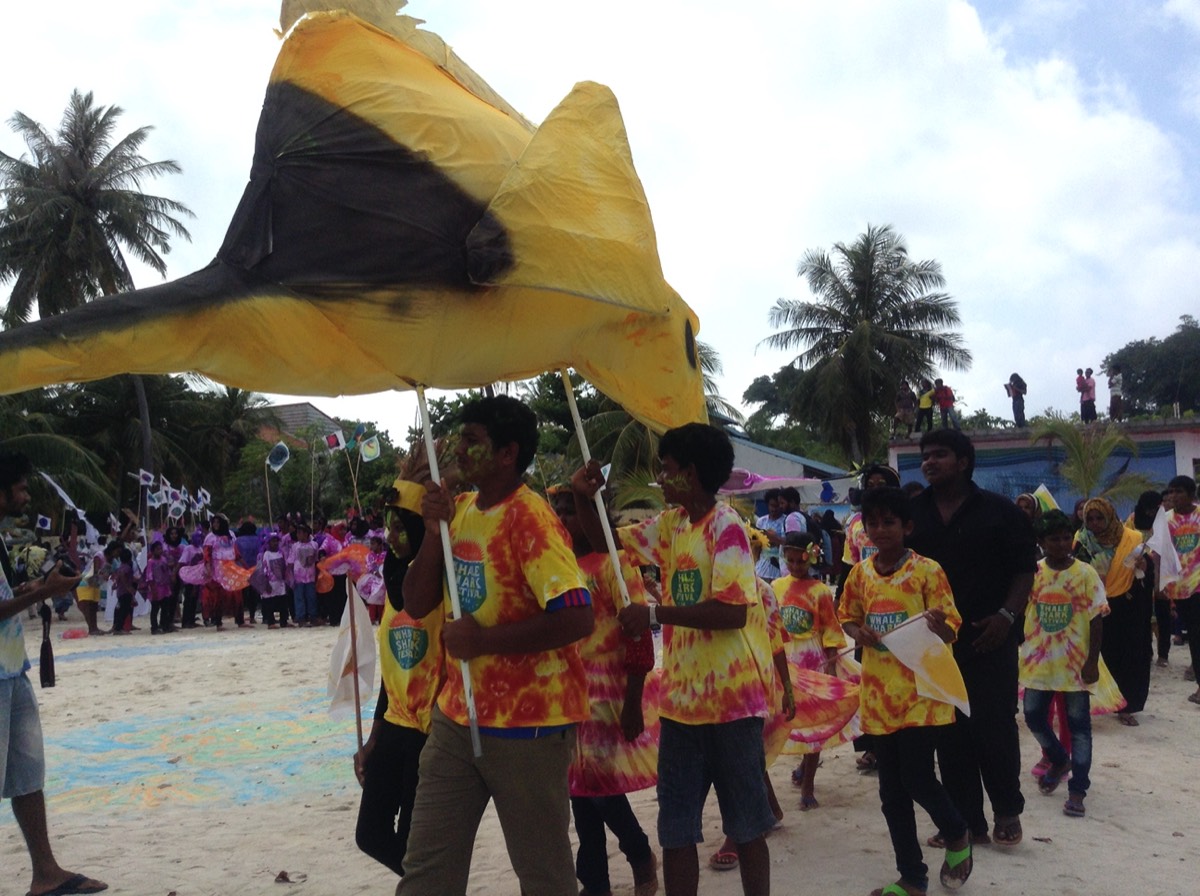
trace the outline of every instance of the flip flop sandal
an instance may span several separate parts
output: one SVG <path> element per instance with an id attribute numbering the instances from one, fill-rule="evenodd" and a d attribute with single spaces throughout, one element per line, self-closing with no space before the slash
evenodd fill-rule
<path id="1" fill-rule="evenodd" d="M 722 872 L 734 870 L 738 867 L 739 863 L 738 855 L 736 851 L 729 851 L 719 850 L 710 857 L 709 866 L 713 870 Z"/>
<path id="2" fill-rule="evenodd" d="M 1039 781 L 1039 790 L 1042 794 L 1047 795 L 1052 794 L 1067 775 L 1070 770 L 1070 763 L 1068 762 L 1061 765 L 1053 765 L 1050 769 Z"/>
<path id="3" fill-rule="evenodd" d="M 986 830 L 981 833 L 970 833 L 970 841 L 972 845 L 988 845 L 993 842 Z M 946 844 L 940 833 L 929 837 L 926 841 L 927 845 L 936 849 L 946 849 Z"/>
<path id="4" fill-rule="evenodd" d="M 967 846 L 959 850 L 946 849 L 945 858 L 940 873 L 940 883 L 947 889 L 954 890 L 963 886 L 967 881 L 973 869 L 973 851 L 969 837 Z"/>
<path id="5" fill-rule="evenodd" d="M 912 893 L 923 894 L 927 892 L 924 888 L 915 887 L 911 889 L 907 889 L 898 882 L 896 882 L 872 891 L 870 896 L 911 896 Z"/>
<path id="6" fill-rule="evenodd" d="M 1063 813 L 1068 816 L 1073 817 L 1084 817 L 1086 814 L 1086 808 L 1082 802 L 1077 802 L 1072 798 L 1068 798 L 1065 802 L 1063 808 Z"/>
<path id="7" fill-rule="evenodd" d="M 997 821 L 992 832 L 992 840 L 997 846 L 1009 847 L 1019 845 L 1023 838 L 1023 832 L 1019 817 L 1003 823 Z"/>

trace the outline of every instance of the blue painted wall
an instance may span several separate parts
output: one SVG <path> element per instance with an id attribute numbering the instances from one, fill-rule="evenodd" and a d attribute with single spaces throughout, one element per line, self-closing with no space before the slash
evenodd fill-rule
<path id="1" fill-rule="evenodd" d="M 974 481 L 982 488 L 1013 498 L 1018 494 L 1032 492 L 1043 482 L 1064 510 L 1070 513 L 1079 497 L 1062 478 L 1058 471 L 1066 456 L 1060 445 L 1038 445 L 1025 447 L 991 449 L 978 446 Z M 1123 471 L 1142 473 L 1158 487 L 1165 487 L 1166 482 L 1176 475 L 1175 442 L 1169 439 L 1139 442 L 1137 456 L 1122 450 L 1114 453 L 1105 468 L 1105 476 L 1112 477 Z M 914 481 L 925 484 L 920 469 L 920 455 L 915 452 L 899 453 L 898 464 L 902 484 Z M 1123 515 L 1132 511 L 1133 505 L 1131 501 L 1118 502 L 1117 511 Z"/>

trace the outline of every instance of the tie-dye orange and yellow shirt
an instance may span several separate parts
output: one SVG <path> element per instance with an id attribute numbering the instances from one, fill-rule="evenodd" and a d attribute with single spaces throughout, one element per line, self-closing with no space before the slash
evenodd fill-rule
<path id="1" fill-rule="evenodd" d="M 867 535 L 861 512 L 855 511 L 848 519 L 845 526 L 845 540 L 842 558 L 842 562 L 847 565 L 852 565 L 873 556 L 878 551 Z"/>
<path id="2" fill-rule="evenodd" d="M 1079 677 L 1090 648 L 1090 622 L 1096 617 L 1107 613 L 1108 605 L 1105 586 L 1096 570 L 1089 564 L 1075 559 L 1066 570 L 1054 570 L 1043 559 L 1038 565 L 1025 613 L 1024 628 L 1025 639 L 1020 647 L 1019 679 L 1021 686 L 1035 690 L 1058 692 L 1074 692 L 1091 690 Z"/>
<path id="3" fill-rule="evenodd" d="M 838 612 L 840 623 L 864 625 L 881 634 L 885 634 L 911 617 L 930 609 L 942 609 L 950 626 L 956 632 L 962 623 L 946 576 L 939 563 L 911 551 L 904 563 L 894 572 L 885 576 L 877 571 L 873 560 L 866 560 L 853 567 L 846 579 Z M 861 681 L 861 728 L 866 734 L 885 734 L 909 727 L 945 725 L 954 722 L 955 710 L 952 705 L 920 696 L 917 692 L 913 673 L 893 656 L 883 644 L 863 649 Z M 925 625 L 925 621 L 916 621 L 913 625 Z"/>
<path id="4" fill-rule="evenodd" d="M 836 615 L 832 589 L 818 579 L 808 578 L 799 579 L 787 575 L 774 580 L 771 584 L 778 602 L 781 620 L 788 637 L 794 641 L 814 639 L 824 648 L 840 648 L 845 646 L 845 639 Z"/>
<path id="5" fill-rule="evenodd" d="M 660 702 L 660 716 L 685 724 L 716 724 L 748 717 L 769 716 L 768 694 L 773 675 L 772 654 L 766 625 L 747 623 L 742 629 L 712 630 L 667 625 L 664 629 L 663 690 Z M 720 502 L 699 522 L 692 524 L 683 508 L 671 508 L 644 522 L 618 530 L 623 546 L 645 563 L 661 567 L 664 606 L 691 606 L 710 600 L 753 608 L 759 603 L 757 582 L 748 537 L 736 510 Z"/>
<path id="6" fill-rule="evenodd" d="M 1166 517 L 1169 533 L 1180 561 L 1181 569 L 1179 580 L 1169 586 L 1168 593 L 1174 600 L 1184 600 L 1191 596 L 1200 592 L 1200 507 L 1187 514 L 1181 514 L 1174 510 L 1167 513 Z"/>
<path id="7" fill-rule="evenodd" d="M 382 684 L 387 693 L 387 708 L 383 718 L 389 723 L 429 733 L 431 723 L 431 713 L 443 672 L 443 652 L 441 641 L 442 614 L 434 612 L 421 619 L 415 619 L 403 610 L 397 611 L 385 597 L 378 635 Z"/>
<path id="8" fill-rule="evenodd" d="M 538 614 L 590 603 L 585 581 L 569 545 L 569 538 L 547 502 L 523 485 L 501 502 L 484 510 L 476 507 L 476 493 L 459 495 L 450 528 L 452 552 L 462 610 L 484 627 L 517 622 Z M 560 726 L 589 718 L 585 675 L 577 644 L 529 654 L 484 655 L 469 662 L 480 727 L 509 729 Z M 437 702 L 443 713 L 459 724 L 468 724 L 459 662 L 446 662 L 447 678 Z M 447 619 L 451 615 L 448 588 L 443 602 Z"/>

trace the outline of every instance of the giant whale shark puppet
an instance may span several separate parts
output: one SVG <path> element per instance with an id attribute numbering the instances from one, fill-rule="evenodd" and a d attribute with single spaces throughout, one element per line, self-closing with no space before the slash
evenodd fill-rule
<path id="1" fill-rule="evenodd" d="M 641 421 L 658 430 L 707 418 L 696 348 L 698 318 L 663 278 L 650 211 L 634 166 L 616 99 L 607 87 L 580 82 L 537 129 L 530 125 L 416 19 L 394 14 L 398 4 L 359 3 L 370 22 L 347 10 L 309 11 L 289 0 L 281 23 L 287 33 L 267 87 L 248 184 L 215 260 L 202 270 L 168 283 L 96 300 L 76 310 L 0 333 L 0 392 L 128 374 L 195 371 L 230 386 L 267 392 L 336 395 L 418 387 L 465 388 L 571 367 Z"/>

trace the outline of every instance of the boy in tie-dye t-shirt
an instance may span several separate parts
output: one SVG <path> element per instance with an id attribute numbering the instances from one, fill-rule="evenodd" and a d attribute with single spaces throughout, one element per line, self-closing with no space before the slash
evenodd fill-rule
<path id="1" fill-rule="evenodd" d="M 474 400 L 463 406 L 455 459 L 462 478 L 477 490 L 455 498 L 444 484 L 430 484 L 421 504 L 426 534 L 405 575 L 402 587 L 406 611 L 416 620 L 441 612 L 447 676 L 433 713 L 429 740 L 422 754 L 403 882 L 405 896 L 453 896 L 467 893 L 473 842 L 487 804 L 494 800 L 510 859 L 524 892 L 571 896 L 577 892 L 569 827 L 568 771 L 576 750 L 575 724 L 589 717 L 585 674 L 576 642 L 590 634 L 595 624 L 589 594 L 563 527 L 547 503 L 524 483 L 523 474 L 533 460 L 538 441 L 537 416 L 517 399 L 502 395 Z M 444 568 L 447 560 L 453 565 L 462 615 L 448 620 Z M 476 749 L 470 731 L 464 668 L 472 686 L 483 747 Z M 448 524 L 449 556 L 443 554 L 442 523 Z"/>
<path id="2" fill-rule="evenodd" d="M 735 843 L 745 892 L 768 892 L 771 865 L 764 835 L 776 824 L 765 785 L 764 719 L 773 711 L 768 696 L 774 670 L 767 627 L 748 618 L 759 599 L 748 535 L 736 510 L 715 500 L 717 491 L 732 473 L 733 448 L 725 432 L 705 424 L 689 424 L 666 432 L 658 445 L 664 499 L 672 506 L 651 519 L 618 531 L 621 544 L 641 562 L 661 568 L 664 594 L 661 607 L 630 606 L 618 614 L 624 631 L 634 638 L 662 624 L 664 640 L 658 780 L 659 817 L 658 834 L 664 853 L 664 880 L 668 892 L 695 890 L 704 800 L 710 788 L 717 789 L 724 834 Z M 590 498 L 604 480 L 598 465 L 591 463 L 572 477 L 580 519 L 596 543 L 603 535 Z"/>
<path id="3" fill-rule="evenodd" d="M 1089 686 L 1098 681 L 1103 615 L 1109 611 L 1105 587 L 1094 567 L 1071 556 L 1074 533 L 1070 518 L 1056 509 L 1045 514 L 1039 525 L 1039 542 L 1045 555 L 1038 565 L 1025 614 L 1024 641 L 1020 647 L 1020 683 L 1024 688 L 1024 712 L 1027 725 L 1049 760 L 1049 767 L 1039 780 L 1039 790 L 1044 794 L 1052 793 L 1070 772 L 1069 795 L 1063 810 L 1068 816 L 1084 816 L 1084 799 L 1088 791 L 1092 746 Z M 1063 694 L 1071 745 L 1070 754 L 1049 725 L 1050 706 L 1056 694 Z"/>
<path id="4" fill-rule="evenodd" d="M 845 581 L 838 613 L 846 633 L 863 648 L 861 687 L 861 724 L 863 732 L 876 735 L 873 742 L 877 760 L 881 807 L 891 836 L 900 878 L 885 892 L 925 893 L 929 877 L 916 831 L 914 803 L 926 809 L 948 846 L 939 876 L 944 887 L 956 890 L 971 874 L 973 858 L 965 821 L 934 772 L 934 751 L 939 739 L 937 729 L 954 722 L 954 706 L 919 695 L 914 675 L 882 644 L 882 636 L 922 613 L 926 620 L 910 624 L 925 625 L 946 643 L 952 642 L 961 623 L 946 576 L 939 564 L 904 547 L 913 527 L 908 496 L 899 488 L 879 486 L 863 493 L 863 515 L 867 533 L 878 552 L 853 567 Z"/>

